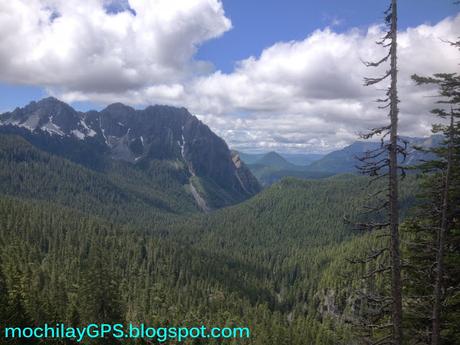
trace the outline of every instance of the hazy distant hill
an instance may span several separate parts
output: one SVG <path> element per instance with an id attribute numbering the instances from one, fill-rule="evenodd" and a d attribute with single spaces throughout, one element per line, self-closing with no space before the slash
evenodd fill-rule
<path id="1" fill-rule="evenodd" d="M 255 164 L 263 165 L 274 168 L 279 169 L 294 169 L 298 167 L 289 162 L 283 157 L 279 154 L 277 152 L 271 151 L 262 156 L 262 157 L 255 162 Z"/>
<path id="2" fill-rule="evenodd" d="M 280 153 L 276 152 L 262 153 L 253 153 L 239 152 L 240 157 L 246 164 L 250 164 L 261 163 L 260 160 L 264 158 L 267 154 L 274 153 L 280 156 L 285 160 L 290 163 L 299 166 L 306 166 L 315 161 L 323 157 L 325 154 L 293 153 Z"/>
<path id="3" fill-rule="evenodd" d="M 326 171 L 334 173 L 338 173 L 357 172 L 355 167 L 358 163 L 356 156 L 362 155 L 365 151 L 377 148 L 379 144 L 374 142 L 358 141 L 340 150 L 334 151 L 307 166 L 307 169 L 314 171 Z"/>
<path id="4" fill-rule="evenodd" d="M 376 149 L 380 146 L 380 142 L 364 141 L 357 141 L 342 149 L 331 152 L 325 155 L 317 154 L 280 154 L 276 152 L 271 152 L 264 154 L 248 154 L 240 153 L 241 159 L 247 163 L 249 168 L 263 186 L 267 186 L 278 181 L 284 177 L 295 177 L 305 179 L 314 179 L 328 177 L 336 174 L 349 173 L 358 173 L 357 167 L 360 163 L 357 157 L 361 157 L 366 151 Z M 427 160 L 432 159 L 431 155 L 419 151 L 414 147 L 432 147 L 440 144 L 441 136 L 432 136 L 427 138 L 404 138 L 409 142 L 407 150 L 408 154 L 403 164 L 407 166 L 414 165 L 421 160 Z M 294 164 L 293 161 L 306 164 Z"/>
<path id="5" fill-rule="evenodd" d="M 248 160 L 247 164 L 249 168 L 263 186 L 268 186 L 280 180 L 285 177 L 295 177 L 303 179 L 313 178 L 314 179 L 326 177 L 333 175 L 331 173 L 319 171 L 308 171 L 305 166 L 293 164 L 286 159 L 283 155 L 273 151 L 262 155 L 263 154 L 240 154 L 241 157 Z M 313 155 L 307 158 L 307 156 L 298 154 L 290 156 L 305 161 L 321 155 Z"/>
<path id="6" fill-rule="evenodd" d="M 289 162 L 296 165 L 301 166 L 306 166 L 317 160 L 321 159 L 324 155 L 325 154 L 314 154 L 316 153 L 308 154 L 307 154 L 285 153 L 281 153 L 282 157 L 283 157 Z"/>
<path id="7" fill-rule="evenodd" d="M 307 170 L 314 171 L 318 171 L 336 173 L 356 173 L 359 162 L 356 157 L 361 157 L 366 151 L 376 149 L 380 146 L 380 142 L 364 141 L 357 141 L 352 144 L 340 150 L 334 151 L 307 166 Z M 407 165 L 405 166 L 416 164 L 423 159 L 430 160 L 432 155 L 428 155 L 415 149 L 416 146 L 425 147 L 432 147 L 440 144 L 442 137 L 440 136 L 433 136 L 426 138 L 403 138 L 408 141 L 408 154 L 405 161 L 401 164 Z"/>

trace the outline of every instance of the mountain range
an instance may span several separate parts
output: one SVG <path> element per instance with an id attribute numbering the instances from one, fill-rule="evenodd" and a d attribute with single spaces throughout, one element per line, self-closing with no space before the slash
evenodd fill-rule
<path id="1" fill-rule="evenodd" d="M 366 151 L 371 151 L 380 148 L 380 142 L 370 141 L 357 141 L 342 149 L 330 153 L 307 166 L 307 169 L 313 171 L 326 171 L 337 174 L 340 173 L 355 173 L 358 171 L 357 167 L 360 163 L 357 157 L 362 157 Z M 407 155 L 405 159 L 400 156 L 399 158 L 401 165 L 407 166 L 411 166 L 416 164 L 422 160 L 428 160 L 432 158 L 431 155 L 417 149 L 418 147 L 427 148 L 438 146 L 442 140 L 442 136 L 436 135 L 424 138 L 416 137 L 402 137 L 407 143 Z"/>
<path id="2" fill-rule="evenodd" d="M 120 161 L 132 166 L 145 168 L 154 162 L 163 166 L 163 169 L 173 170 L 184 187 L 194 198 L 198 206 L 205 211 L 242 201 L 257 193 L 261 186 L 237 155 L 232 153 L 225 142 L 194 116 L 185 109 L 166 106 L 150 106 L 142 110 L 136 110 L 120 103 L 111 104 L 101 111 L 78 112 L 69 105 L 54 98 L 50 97 L 37 102 L 32 102 L 26 106 L 0 115 L 0 131 L 4 134 L 18 134 L 28 139 L 31 144 L 40 149 L 53 154 L 57 154 L 93 169 L 107 171 L 110 161 Z"/>
<path id="3" fill-rule="evenodd" d="M 204 124 L 184 108 L 157 105 L 138 110 L 120 103 L 111 104 L 101 111 L 78 112 L 67 104 L 51 97 L 42 100 L 0 115 L 0 133 L 21 135 L 36 147 L 49 153 L 56 154 L 94 170 L 107 172 L 114 161 L 124 162 L 131 166 L 146 167 L 153 162 L 174 170 L 178 175 L 178 181 L 194 199 L 197 206 L 204 211 L 240 202 L 256 194 L 262 188 L 288 176 L 300 178 L 321 178 L 343 173 L 357 173 L 357 157 L 362 155 L 365 151 L 377 148 L 380 143 L 369 141 L 357 141 L 342 149 L 325 154 L 294 154 L 271 152 L 263 154 L 251 154 L 229 150 L 227 144 Z M 414 146 L 430 147 L 439 144 L 439 137 L 434 136 L 427 138 L 405 138 L 409 144 L 408 156 L 403 164 L 410 165 L 428 157 L 422 152 L 415 150 Z"/>
<path id="4" fill-rule="evenodd" d="M 293 163 L 292 155 L 279 153 L 273 151 L 263 154 L 255 154 L 239 153 L 240 157 L 244 160 L 251 171 L 258 179 L 262 185 L 266 186 L 278 181 L 287 176 L 308 179 L 314 179 L 327 177 L 338 174 L 350 173 L 355 174 L 359 173 L 358 167 L 360 164 L 358 157 L 362 157 L 366 151 L 371 151 L 380 148 L 380 142 L 370 141 L 357 141 L 343 148 L 324 155 L 318 154 L 295 154 L 295 162 L 309 162 L 306 165 Z M 429 160 L 433 158 L 432 155 L 417 149 L 418 147 L 427 148 L 439 146 L 443 138 L 437 134 L 426 138 L 410 137 L 403 137 L 407 142 L 407 155 L 404 160 L 400 156 L 400 161 L 402 165 L 407 167 L 415 165 L 423 160 Z"/>

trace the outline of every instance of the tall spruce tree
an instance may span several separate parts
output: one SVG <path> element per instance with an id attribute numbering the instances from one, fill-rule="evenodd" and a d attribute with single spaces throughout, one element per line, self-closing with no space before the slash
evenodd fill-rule
<path id="1" fill-rule="evenodd" d="M 413 79 L 420 85 L 434 85 L 438 87 L 440 99 L 437 103 L 439 107 L 431 111 L 444 122 L 433 127 L 433 132 L 444 136 L 443 145 L 426 150 L 437 157 L 432 161 L 425 162 L 418 167 L 423 172 L 423 202 L 417 218 L 409 222 L 408 229 L 412 237 L 408 245 L 411 270 L 408 286 L 410 297 L 409 309 L 412 333 L 419 343 L 437 345 L 450 342 L 460 336 L 451 323 L 458 322 L 458 308 L 460 304 L 460 283 L 458 266 L 460 262 L 460 226 L 458 218 L 460 213 L 460 78 L 457 74 L 436 74 L 432 77 L 422 77 L 414 75 Z"/>

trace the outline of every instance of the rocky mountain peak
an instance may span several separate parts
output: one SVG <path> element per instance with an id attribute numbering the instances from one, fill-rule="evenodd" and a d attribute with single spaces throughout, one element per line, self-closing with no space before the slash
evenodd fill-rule
<path id="1" fill-rule="evenodd" d="M 80 139 L 89 136 L 94 136 L 95 132 L 90 129 L 82 120 L 82 115 L 76 111 L 66 103 L 60 101 L 53 97 L 49 97 L 36 102 L 32 102 L 23 108 L 17 108 L 12 112 L 5 113 L 0 116 L 0 123 L 3 125 L 8 125 L 25 128 L 33 132 L 38 131 L 45 132 L 50 135 L 67 136 L 73 136 Z"/>
<path id="2" fill-rule="evenodd" d="M 78 112 L 69 105 L 51 97 L 37 102 L 32 102 L 25 107 L 0 115 L 0 125 L 25 128 L 34 134 L 73 138 L 78 140 L 96 142 L 100 145 L 105 146 L 110 158 L 136 164 L 153 160 L 163 160 L 179 162 L 184 168 L 187 175 L 190 179 L 189 183 L 201 206 L 206 199 L 205 194 L 223 194 L 230 195 L 234 202 L 240 201 L 258 192 L 260 187 L 257 181 L 243 163 L 233 159 L 232 155 L 226 143 L 186 109 L 160 105 L 150 106 L 140 111 L 121 103 L 111 104 L 101 111 Z M 201 181 L 199 186 L 194 186 L 192 181 Z M 205 205 L 204 209 L 211 209 L 214 205 Z M 219 200 L 219 195 L 214 195 L 213 199 Z"/>
<path id="3" fill-rule="evenodd" d="M 105 116 L 113 117 L 128 118 L 133 115 L 137 111 L 132 107 L 119 102 L 115 103 L 113 103 L 109 105 L 100 111 L 100 113 L 107 115 Z"/>

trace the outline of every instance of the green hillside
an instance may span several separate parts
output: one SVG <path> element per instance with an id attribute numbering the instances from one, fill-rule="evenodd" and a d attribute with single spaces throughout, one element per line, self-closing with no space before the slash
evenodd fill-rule
<path id="1" fill-rule="evenodd" d="M 103 171 L 96 171 L 58 156 L 47 153 L 36 148 L 21 137 L 5 135 L 0 135 L 0 190 L 2 194 L 29 199 L 47 201 L 74 208 L 86 213 L 104 217 L 122 223 L 133 223 L 139 226 L 143 224 L 166 220 L 170 215 L 197 212 L 193 198 L 182 185 L 185 178 L 182 170 L 178 169 L 179 163 L 172 161 L 153 161 L 143 166 L 135 166 L 131 164 L 117 161 L 110 161 L 110 165 Z"/>
<path id="2" fill-rule="evenodd" d="M 243 344 L 306 344 L 338 344 L 352 337 L 349 327 L 323 311 L 325 288 L 343 283 L 340 277 L 329 273 L 358 242 L 363 249 L 371 240 L 359 236 L 344 223 L 343 216 L 347 214 L 356 215 L 356 210 L 365 198 L 367 179 L 363 177 L 341 176 L 317 181 L 284 180 L 244 203 L 205 215 L 196 213 L 187 218 L 173 217 L 160 225 L 132 222 L 126 202 L 103 200 L 106 205 L 95 211 L 82 206 L 89 198 L 91 191 L 82 193 L 84 201 L 65 207 L 67 188 L 58 199 L 59 205 L 49 202 L 46 192 L 27 182 L 18 198 L 4 197 L 0 198 L 0 261 L 9 300 L 19 304 L 21 312 L 14 315 L 24 322 L 50 322 L 57 320 L 79 325 L 89 322 L 142 321 L 155 325 L 165 324 L 166 320 L 179 324 L 248 325 L 253 331 L 253 337 Z M 52 157 L 40 156 L 21 147 L 17 153 L 29 152 L 40 172 L 40 160 L 49 159 L 49 167 L 56 165 Z M 415 182 L 406 179 L 404 203 L 407 207 L 411 203 Z M 153 208 L 148 204 L 137 203 L 138 213 L 148 214 Z M 61 181 L 70 190 L 78 187 L 72 183 Z M 49 178 L 45 173 L 41 185 L 47 186 Z M 137 195 L 126 192 L 128 199 Z M 60 162 L 65 169 L 67 162 Z M 123 181 L 112 178 L 111 182 Z M 121 191 L 131 190 L 119 187 Z"/>

